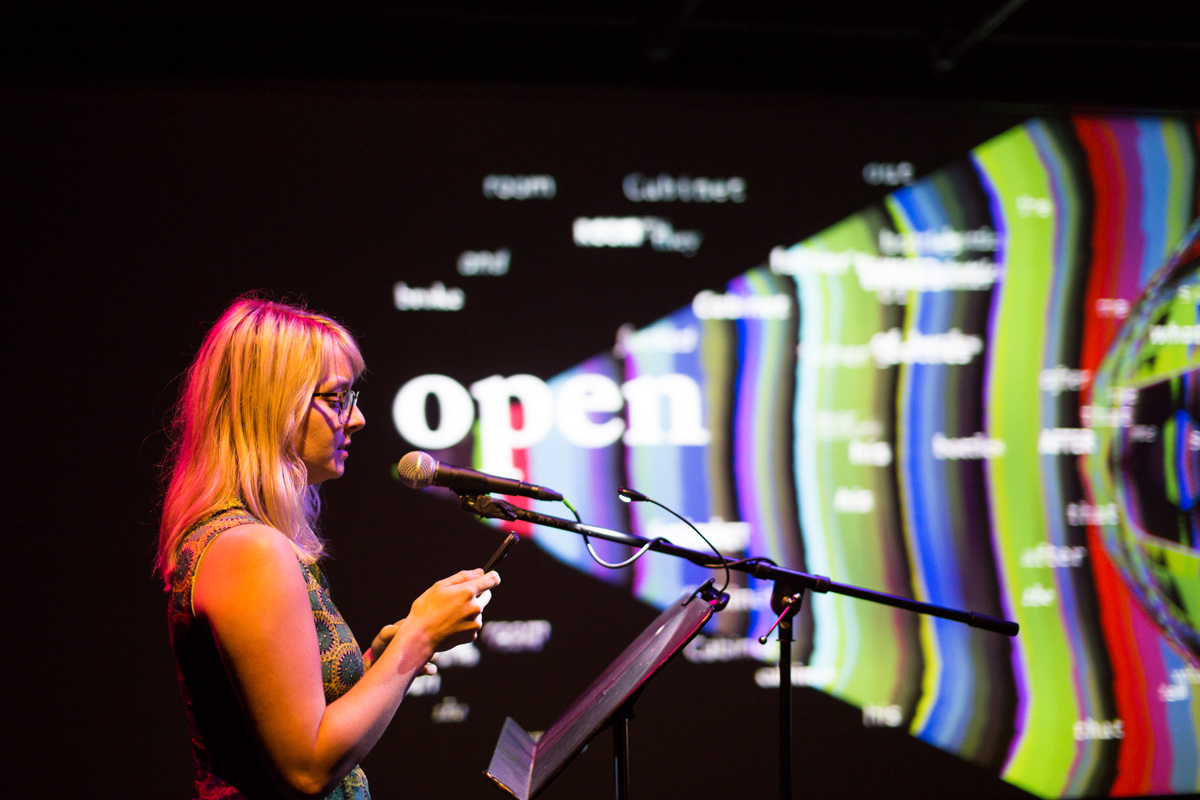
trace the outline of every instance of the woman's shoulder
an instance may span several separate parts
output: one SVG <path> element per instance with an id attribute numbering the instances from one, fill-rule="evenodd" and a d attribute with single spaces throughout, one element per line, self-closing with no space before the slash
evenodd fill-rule
<path id="1" fill-rule="evenodd" d="M 257 520 L 233 525 L 223 530 L 209 545 L 207 559 L 231 559 L 238 563 L 250 566 L 265 562 L 281 562 L 295 569 L 296 553 L 293 542 L 278 529 Z"/>
<path id="2" fill-rule="evenodd" d="M 225 530 L 211 542 L 204 557 L 193 592 L 193 608 L 201 615 L 211 615 L 229 607 L 248 609 L 279 604 L 283 598 L 294 597 L 296 603 L 307 602 L 307 588 L 293 544 L 281 531 L 260 522 L 235 525 Z"/>

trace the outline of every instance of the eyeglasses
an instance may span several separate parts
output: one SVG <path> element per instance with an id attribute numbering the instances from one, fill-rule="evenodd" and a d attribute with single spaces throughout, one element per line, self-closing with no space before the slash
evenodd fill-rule
<path id="1" fill-rule="evenodd" d="M 337 392 L 324 392 L 314 393 L 312 397 L 331 398 L 333 400 L 327 400 L 327 404 L 337 415 L 340 424 L 346 424 L 351 417 L 359 395 L 358 391 L 348 389 Z"/>

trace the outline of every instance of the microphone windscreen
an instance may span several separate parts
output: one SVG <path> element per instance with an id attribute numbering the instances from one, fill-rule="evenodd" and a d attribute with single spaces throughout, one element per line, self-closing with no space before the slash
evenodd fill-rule
<path id="1" fill-rule="evenodd" d="M 422 489 L 432 485 L 436 473 L 437 463 L 435 459 L 427 453 L 420 451 L 413 451 L 405 455 L 397 465 L 397 470 L 400 481 L 410 488 L 417 489 Z"/>

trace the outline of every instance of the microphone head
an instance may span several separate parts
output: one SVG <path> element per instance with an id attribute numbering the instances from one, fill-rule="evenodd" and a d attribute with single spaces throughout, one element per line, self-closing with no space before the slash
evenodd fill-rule
<path id="1" fill-rule="evenodd" d="M 437 461 L 427 453 L 420 451 L 412 451 L 405 455 L 398 463 L 397 468 L 398 477 L 407 487 L 415 489 L 423 489 L 433 484 L 437 467 Z"/>

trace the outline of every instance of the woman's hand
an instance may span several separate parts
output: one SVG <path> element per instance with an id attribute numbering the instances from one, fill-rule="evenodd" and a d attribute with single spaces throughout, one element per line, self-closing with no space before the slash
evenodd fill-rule
<path id="1" fill-rule="evenodd" d="M 480 568 L 461 572 L 437 582 L 414 601 L 408 617 L 400 622 L 406 627 L 414 626 L 414 632 L 426 641 L 432 652 L 439 652 L 474 640 L 482 626 L 481 614 L 491 598 L 491 590 L 501 582 L 497 572 L 484 573 Z"/>
<path id="2" fill-rule="evenodd" d="M 377 635 L 370 646 L 363 654 L 364 669 L 369 669 L 382 655 L 391 641 L 401 629 L 405 621 L 402 619 L 395 623 L 384 626 Z M 426 662 L 421 671 L 421 675 L 432 675 L 437 673 L 437 667 L 433 662 Z"/>
<path id="3" fill-rule="evenodd" d="M 383 627 L 376 636 L 369 647 L 363 652 L 364 669 L 369 669 L 373 663 L 375 663 L 383 653 L 389 643 L 395 636 L 403 622 L 403 619 L 396 623 L 390 624 Z"/>

